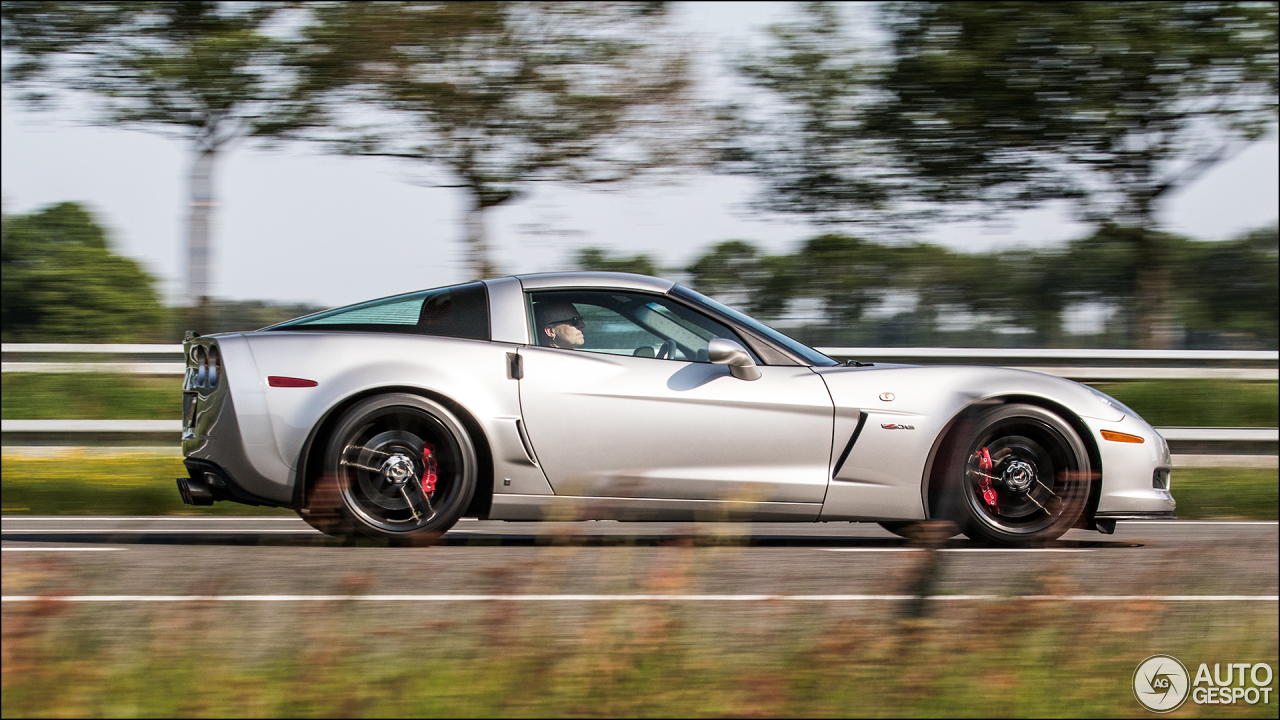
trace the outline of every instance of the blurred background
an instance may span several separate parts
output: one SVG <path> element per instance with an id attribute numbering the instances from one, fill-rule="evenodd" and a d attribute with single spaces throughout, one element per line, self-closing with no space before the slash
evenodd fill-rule
<path id="1" fill-rule="evenodd" d="M 0 3 L 3 236 L 3 716 L 954 716 L 1134 715 L 1134 666 L 1156 652 L 1188 663 L 1276 662 L 1278 217 L 1277 4 L 1273 2 L 700 3 L 696 2 L 4 2 Z M 312 531 L 289 510 L 223 503 L 204 509 L 182 504 L 171 478 L 186 474 L 179 446 L 182 333 L 251 330 L 327 307 L 497 275 L 576 268 L 657 274 L 713 295 L 812 345 L 934 361 L 965 347 L 977 362 L 1081 365 L 1041 369 L 1090 382 L 1156 425 L 1172 444 L 1180 524 L 1131 526 L 1033 553 L 994 557 L 917 535 L 914 548 L 866 523 L 776 528 L 736 524 L 462 523 L 437 547 L 346 546 Z M 755 598 L 740 603 L 623 601 L 618 593 L 714 595 L 739 592 Z M 597 601 L 479 602 L 477 597 L 572 593 Z M 1274 704 L 1186 709 L 1193 714 L 1274 716 Z M 223 603 L 234 593 L 292 593 L 307 602 Z M 1075 352 L 1064 348 L 1225 351 L 1146 354 Z M 134 593 L 195 599 L 135 604 Z M 360 597 L 379 592 L 403 597 L 396 605 Z M 124 601 L 59 603 L 78 594 Z"/>
<path id="2" fill-rule="evenodd" d="M 715 3 L 5 3 L 3 7 L 3 337 L 5 342 L 177 342 L 182 332 L 251 329 L 323 307 L 499 274 L 583 268 L 640 271 L 690 284 L 817 345 L 1276 349 L 1277 343 L 1276 7 L 1249 3 L 865 4 Z"/>

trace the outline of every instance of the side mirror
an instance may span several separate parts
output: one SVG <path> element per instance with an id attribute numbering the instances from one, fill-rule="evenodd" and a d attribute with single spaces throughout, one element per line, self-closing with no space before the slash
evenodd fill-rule
<path id="1" fill-rule="evenodd" d="M 745 348 L 735 341 L 724 338 L 713 338 L 710 342 L 708 348 L 708 359 L 715 364 L 725 364 L 729 366 L 730 372 L 734 377 L 744 380 L 752 381 L 760 378 L 762 374 Z"/>

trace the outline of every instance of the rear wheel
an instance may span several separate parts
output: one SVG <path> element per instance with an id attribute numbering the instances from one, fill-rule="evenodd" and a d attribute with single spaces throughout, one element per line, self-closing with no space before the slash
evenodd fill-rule
<path id="1" fill-rule="evenodd" d="M 1033 546 L 1058 538 L 1076 523 L 1087 502 L 1090 478 L 1088 453 L 1076 432 L 1060 416 L 1036 406 L 1013 404 L 997 407 L 979 416 L 954 446 L 946 480 L 947 511 L 967 536 L 977 541 L 1009 546 Z"/>
<path id="2" fill-rule="evenodd" d="M 325 455 L 322 474 L 312 491 L 304 519 L 324 532 L 341 536 L 355 533 L 405 543 L 431 542 L 453 526 L 470 503 L 475 490 L 478 463 L 475 448 L 463 426 L 446 407 L 425 398 L 407 394 L 387 394 L 359 402 L 342 416 L 330 437 Z"/>

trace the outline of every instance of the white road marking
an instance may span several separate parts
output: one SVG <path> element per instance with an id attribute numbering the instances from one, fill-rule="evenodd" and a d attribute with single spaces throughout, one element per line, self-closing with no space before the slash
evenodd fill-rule
<path id="1" fill-rule="evenodd" d="M 0 551 L 7 552 L 87 552 L 110 551 L 120 551 L 126 548 L 106 547 L 92 547 L 88 548 L 82 547 L 2 547 Z"/>
<path id="2" fill-rule="evenodd" d="M 1117 526 L 1142 524 L 1147 525 L 1258 525 L 1279 525 L 1280 521 L 1217 521 L 1171 520 L 1164 521 L 1158 520 L 1118 520 Z"/>
<path id="3" fill-rule="evenodd" d="M 159 534 L 321 534 L 317 530 L 306 528 L 293 529 L 213 528 L 114 528 L 88 529 L 81 528 L 63 529 L 37 528 L 29 529 L 0 529 L 1 534 Z"/>
<path id="4" fill-rule="evenodd" d="M 2 517 L 4 521 L 47 521 L 74 520 L 78 522 L 85 521 L 137 521 L 160 522 L 236 521 L 247 522 L 271 521 L 280 522 L 303 522 L 301 518 L 294 516 L 16 516 L 11 515 Z"/>
<path id="5" fill-rule="evenodd" d="M 1070 553 L 1097 552 L 1099 548 L 938 548 L 939 552 L 1047 552 Z M 889 547 L 887 548 L 822 548 L 825 550 L 835 552 L 918 552 L 923 548 L 907 547 Z"/>
<path id="6" fill-rule="evenodd" d="M 38 601 L 128 603 L 235 602 L 304 602 L 363 601 L 386 602 L 466 602 L 493 601 L 544 602 L 605 602 L 612 601 L 653 602 L 729 602 L 792 601 L 901 601 L 918 599 L 915 595 L 827 594 L 802 595 L 768 594 L 468 594 L 449 595 L 433 594 L 407 594 L 361 595 L 347 594 L 305 595 L 266 594 L 262 595 L 97 595 L 63 596 L 16 595 L 0 597 L 3 602 L 34 602 Z M 1280 596 L 1274 595 L 1019 595 L 974 594 L 970 595 L 929 595 L 928 600 L 953 601 L 1025 600 L 1083 602 L 1118 601 L 1221 602 L 1278 602 Z"/>

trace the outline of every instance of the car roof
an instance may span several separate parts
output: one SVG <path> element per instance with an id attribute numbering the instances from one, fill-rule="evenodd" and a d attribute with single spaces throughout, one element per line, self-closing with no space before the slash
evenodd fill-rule
<path id="1" fill-rule="evenodd" d="M 631 273 L 584 271 L 579 272 L 541 273 L 520 275 L 516 276 L 525 290 L 536 290 L 566 288 L 607 288 L 646 291 L 665 293 L 675 286 L 674 282 L 648 276 Z"/>

